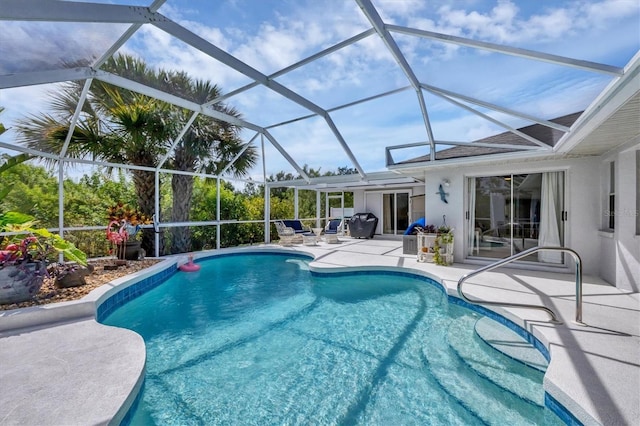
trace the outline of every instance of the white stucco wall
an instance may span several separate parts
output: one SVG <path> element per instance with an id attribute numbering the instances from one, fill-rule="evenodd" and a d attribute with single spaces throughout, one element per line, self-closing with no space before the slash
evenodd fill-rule
<path id="1" fill-rule="evenodd" d="M 615 161 L 615 205 L 615 228 L 613 233 L 600 232 L 600 255 L 602 263 L 601 277 L 619 288 L 636 292 L 640 291 L 640 236 L 636 224 L 636 216 L 640 213 L 637 209 L 637 200 L 640 190 L 637 185 L 637 178 L 636 151 L 640 150 L 640 142 L 622 151 L 603 158 L 600 165 L 602 211 L 608 210 L 607 198 L 609 165 L 611 161 Z"/>
<path id="2" fill-rule="evenodd" d="M 467 199 L 466 194 L 467 188 L 466 177 L 488 176 L 515 173 L 536 173 L 561 170 L 565 172 L 566 185 L 565 198 L 565 208 L 568 213 L 565 232 L 565 245 L 578 251 L 583 261 L 584 273 L 599 274 L 600 267 L 598 258 L 599 250 L 598 246 L 599 212 L 600 201 L 598 188 L 600 179 L 597 172 L 599 161 L 595 159 L 544 161 L 522 163 L 512 162 L 508 164 L 495 164 L 479 166 L 467 165 L 463 168 L 445 169 L 426 173 L 427 223 L 442 224 L 442 215 L 446 215 L 447 224 L 454 227 L 456 239 L 454 253 L 456 261 L 463 261 L 466 252 L 465 247 Z M 443 203 L 436 193 L 442 179 L 450 179 L 448 204 Z"/>
<path id="3" fill-rule="evenodd" d="M 427 170 L 425 174 L 425 184 L 414 188 L 414 194 L 425 192 L 426 224 L 443 225 L 443 214 L 448 225 L 454 228 L 455 240 L 454 257 L 456 262 L 464 262 L 466 255 L 466 226 L 465 213 L 467 209 L 466 177 L 488 176 L 515 173 L 536 173 L 563 170 L 566 177 L 565 208 L 568 213 L 565 232 L 565 245 L 577 251 L 583 260 L 583 273 L 599 276 L 618 287 L 640 292 L 640 236 L 636 235 L 636 201 L 639 190 L 636 185 L 636 163 L 635 150 L 640 149 L 640 145 L 634 146 L 622 152 L 605 157 L 596 157 L 540 161 L 497 163 L 485 165 L 468 165 Z M 618 162 L 616 195 L 618 215 L 614 234 L 602 232 L 604 211 L 608 208 L 604 194 L 603 177 L 612 158 Z M 438 187 L 444 179 L 449 180 L 447 203 L 441 202 Z M 355 197 L 357 211 L 366 209 L 364 203 L 364 191 L 358 191 Z"/>

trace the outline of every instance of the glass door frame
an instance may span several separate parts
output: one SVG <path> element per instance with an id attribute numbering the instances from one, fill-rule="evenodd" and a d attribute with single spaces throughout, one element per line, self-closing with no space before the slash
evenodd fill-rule
<path id="1" fill-rule="evenodd" d="M 514 218 L 520 199 L 515 200 L 514 176 L 531 175 L 559 172 L 562 177 L 560 204 L 559 227 L 561 244 L 566 246 L 568 237 L 567 216 L 566 208 L 568 201 L 568 169 L 537 170 L 512 172 L 500 172 L 492 174 L 470 175 L 465 176 L 465 198 L 464 202 L 465 210 L 465 238 L 464 247 L 465 259 L 474 261 L 483 260 L 498 260 L 509 256 L 501 257 L 481 256 L 478 234 L 476 225 L 477 221 L 476 215 L 477 211 L 470 213 L 470 205 L 473 203 L 476 209 L 475 194 L 473 202 L 470 197 L 471 188 L 477 191 L 477 179 L 486 178 L 506 178 L 510 179 L 509 192 L 509 209 L 508 213 L 510 250 L 510 255 L 515 254 L 513 244 L 514 240 L 524 239 L 524 234 L 520 237 L 514 236 Z M 522 260 L 516 263 L 524 263 L 554 268 L 560 266 L 565 268 L 567 259 L 564 255 L 562 262 L 557 264 L 531 260 Z M 474 184 L 470 183 L 473 178 Z"/>
<path id="2" fill-rule="evenodd" d="M 412 202 L 411 198 L 413 191 L 410 189 L 399 189 L 401 190 L 385 191 L 381 191 L 382 198 L 381 199 L 382 204 L 381 209 L 382 214 L 380 219 L 382 235 L 400 235 L 398 227 L 399 218 L 398 211 L 398 194 L 406 194 L 407 198 L 407 211 L 406 216 L 407 224 L 407 228 L 400 230 L 402 233 L 407 229 L 409 225 L 411 206 Z M 393 214 L 393 228 L 392 232 L 385 232 L 385 196 L 392 195 L 393 197 Z"/>

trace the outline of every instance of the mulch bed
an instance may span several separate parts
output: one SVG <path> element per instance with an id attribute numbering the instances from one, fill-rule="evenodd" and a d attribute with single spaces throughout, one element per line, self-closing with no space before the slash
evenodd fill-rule
<path id="1" fill-rule="evenodd" d="M 101 260 L 90 261 L 89 263 L 94 266 L 94 271 L 89 275 L 85 277 L 86 284 L 78 287 L 66 288 L 56 288 L 54 278 L 46 278 L 39 292 L 31 300 L 19 303 L 9 304 L 0 304 L 0 311 L 60 302 L 80 299 L 95 289 L 113 280 L 133 273 L 149 267 L 161 261 L 158 259 L 147 259 L 136 261 L 127 261 L 125 265 L 121 266 L 115 270 L 105 270 L 103 266 L 113 264 L 113 260 L 109 259 Z"/>

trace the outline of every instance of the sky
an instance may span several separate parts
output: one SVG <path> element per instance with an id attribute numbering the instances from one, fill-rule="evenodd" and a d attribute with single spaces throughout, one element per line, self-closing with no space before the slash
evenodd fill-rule
<path id="1" fill-rule="evenodd" d="M 453 1 L 393 0 L 371 0 L 385 24 L 418 29 L 617 66 L 624 67 L 640 48 L 640 3 L 636 0 L 571 0 L 567 1 L 465 0 Z M 371 28 L 370 23 L 355 1 L 343 0 L 168 0 L 158 12 L 267 76 Z M 546 119 L 584 110 L 612 80 L 612 76 L 390 32 L 420 82 Z M 374 34 L 274 79 L 323 109 L 331 109 L 381 93 L 407 87 L 410 83 L 378 35 Z M 127 29 L 128 25 L 0 21 L 0 30 L 4 35 L 0 48 L 0 74 L 59 68 L 60 61 L 100 55 Z M 427 133 L 415 90 L 411 88 L 394 94 L 329 113 L 343 139 L 366 172 L 385 170 L 385 147 L 427 141 Z M 192 76 L 219 84 L 224 94 L 239 89 L 252 81 L 247 77 L 151 25 L 144 25 L 119 51 L 134 55 L 155 67 L 184 70 Z M 317 116 L 268 130 L 300 166 L 306 165 L 324 172 L 353 166 L 324 118 Z M 501 132 L 505 129 L 423 90 L 430 122 L 436 141 L 470 141 Z M 245 120 L 260 126 L 270 126 L 311 114 L 308 109 L 263 86 L 254 87 L 224 101 L 239 110 Z M 14 119 L 46 111 L 46 97 L 55 84 L 0 90 L 0 105 L 6 109 L 0 119 L 9 128 Z M 295 171 L 265 138 L 267 174 Z M 517 128 L 532 123 L 476 106 L 478 110 Z M 115 1 L 115 3 L 147 6 L 152 0 Z M 422 153 L 413 151 L 397 152 L 398 160 Z M 8 131 L 0 141 L 11 142 L 15 135 Z M 251 171 L 251 176 L 261 179 L 261 166 Z M 255 133 L 246 129 L 241 136 L 248 141 Z"/>

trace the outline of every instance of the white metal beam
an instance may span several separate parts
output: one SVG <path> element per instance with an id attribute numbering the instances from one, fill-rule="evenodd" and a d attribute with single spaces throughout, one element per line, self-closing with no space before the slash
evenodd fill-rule
<path id="1" fill-rule="evenodd" d="M 328 109 L 327 112 L 332 112 L 359 104 L 363 103 L 383 97 L 384 97 L 401 92 L 405 91 L 411 88 L 411 86 L 406 86 L 391 90 L 374 95 L 344 104 Z"/>
<path id="2" fill-rule="evenodd" d="M 142 84 L 104 71 L 96 72 L 95 78 L 102 81 L 139 93 L 143 94 L 174 105 L 218 119 L 225 122 L 250 129 L 258 132 L 263 131 L 261 127 L 233 116 L 218 111 L 209 107 L 205 108 L 199 104 Z"/>
<path id="3" fill-rule="evenodd" d="M 190 31 L 174 22 L 164 17 L 153 22 L 153 24 L 164 31 L 248 77 L 290 100 L 323 117 L 332 131 L 348 157 L 354 161 L 354 165 L 361 174 L 365 174 L 357 161 L 354 155 L 328 114 L 324 109 L 276 81 L 268 77 L 257 70 Z M 156 15 L 163 16 L 157 12 Z"/>
<path id="4" fill-rule="evenodd" d="M 84 85 L 71 121 L 69 127 L 62 149 L 60 151 L 60 157 L 66 156 L 66 154 L 80 114 L 87 97 L 89 90 L 93 80 L 91 79 L 87 79 Z"/>
<path id="5" fill-rule="evenodd" d="M 154 14 L 146 7 L 105 4 L 51 0 L 46 1 L 38 0 L 0 0 L 0 20 L 31 21 L 74 22 L 119 23 L 149 23 Z"/>
<path id="6" fill-rule="evenodd" d="M 542 147 L 529 145 L 505 144 L 476 142 L 454 141 L 435 140 L 437 145 L 454 146 L 459 146 L 482 147 L 502 149 L 502 148 L 509 149 L 515 149 L 525 151 L 537 151 L 542 149 Z M 386 148 L 391 151 L 400 149 L 411 148 L 430 145 L 426 140 L 425 142 L 421 142 L 402 144 L 390 146 Z"/>
<path id="7" fill-rule="evenodd" d="M 70 81 L 92 78 L 96 72 L 89 67 L 78 67 L 53 70 L 30 72 L 23 72 L 4 75 L 0 75 L 0 89 L 12 88 L 35 85 L 56 83 Z"/>
<path id="8" fill-rule="evenodd" d="M 157 12 L 156 15 L 163 18 L 152 23 L 160 29 L 224 64 L 292 101 L 319 115 L 325 113 L 322 108 L 303 97 L 277 82 L 268 77 L 257 70 L 190 31 L 178 24 L 170 20 L 165 18 Z"/>
<path id="9" fill-rule="evenodd" d="M 431 125 L 423 95 L 421 90 L 420 83 L 413 70 L 400 50 L 397 44 L 387 29 L 379 14 L 373 5 L 369 0 L 356 0 L 361 9 L 392 55 L 406 76 L 413 88 L 415 89 L 428 138 L 432 146 L 431 151 L 433 157 L 435 150 L 435 144 Z"/>
<path id="10" fill-rule="evenodd" d="M 375 95 L 357 100 L 349 103 L 343 104 L 326 110 L 328 113 L 359 104 L 404 91 L 411 88 L 411 86 L 406 86 L 401 88 L 395 89 Z M 285 121 L 273 124 L 265 127 L 265 129 L 269 129 L 292 123 L 303 120 L 313 117 L 318 116 L 315 114 L 310 114 L 298 117 Z"/>
<path id="11" fill-rule="evenodd" d="M 109 58 L 121 47 L 135 34 L 142 25 L 143 24 L 134 24 L 129 27 L 109 49 L 96 61 L 94 63 L 92 67 L 96 69 L 103 65 L 105 61 Z M 155 0 L 149 7 L 150 12 L 155 12 L 164 4 L 166 0 Z"/>
<path id="12" fill-rule="evenodd" d="M 334 122 L 327 112 L 324 117 L 326 122 L 330 128 L 333 132 L 338 141 L 343 147 L 345 152 L 358 172 L 362 178 L 366 178 L 366 174 L 353 153 L 337 128 Z"/>
<path id="13" fill-rule="evenodd" d="M 553 128 L 566 133 L 570 131 L 569 127 L 533 116 L 500 106 L 491 103 L 450 91 L 426 84 L 421 84 L 424 89 L 430 92 L 443 94 L 453 98 L 455 98 L 480 106 L 510 115 L 528 120 L 542 125 L 548 127 Z"/>
<path id="14" fill-rule="evenodd" d="M 552 150 L 551 146 L 535 138 L 530 136 L 511 126 L 488 115 L 478 111 L 458 101 L 440 93 L 436 92 L 431 92 L 435 95 L 455 105 L 481 117 L 499 126 L 504 128 L 517 135 L 539 146 L 548 150 Z"/>
<path id="15" fill-rule="evenodd" d="M 424 101 L 424 96 L 420 88 L 417 92 L 419 103 L 423 117 L 427 133 L 428 140 L 430 144 L 430 156 L 435 160 L 435 155 L 436 145 L 431 125 L 428 116 L 428 112 L 426 106 L 425 99 Z"/>
<path id="16" fill-rule="evenodd" d="M 223 176 L 228 170 L 237 160 L 249 147 L 257 137 L 260 133 L 256 133 L 249 141 L 241 151 L 237 153 L 225 167 L 218 175 Z"/>
<path id="17" fill-rule="evenodd" d="M 531 59 L 551 63 L 582 69 L 587 71 L 607 74 L 617 76 L 623 75 L 623 69 L 618 67 L 587 61 L 574 59 L 557 55 L 549 54 L 531 50 L 518 48 L 481 41 L 429 31 L 410 28 L 394 25 L 387 25 L 386 28 L 390 31 L 408 35 L 412 35 L 448 43 L 470 47 L 494 52 Z"/>
<path id="18" fill-rule="evenodd" d="M 172 143 L 170 147 L 165 154 L 158 164 L 157 169 L 161 168 L 167 160 L 175 148 L 176 145 L 180 142 L 199 114 L 198 112 L 194 112 L 188 121 L 183 127 L 180 132 L 177 136 Z"/>
<path id="19" fill-rule="evenodd" d="M 269 130 L 264 130 L 262 133 L 280 153 L 294 168 L 307 182 L 310 178 L 288 153 L 276 140 L 268 131 Z"/>
<path id="20" fill-rule="evenodd" d="M 324 50 L 295 63 L 268 76 L 269 79 L 274 79 L 298 68 L 327 55 L 359 41 L 373 34 L 375 30 L 369 29 L 348 39 L 334 45 Z M 255 87 L 259 84 L 256 80 L 254 82 L 246 85 L 231 92 L 225 94 L 209 102 L 208 104 L 213 104 L 224 100 Z"/>

